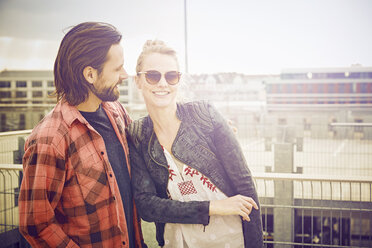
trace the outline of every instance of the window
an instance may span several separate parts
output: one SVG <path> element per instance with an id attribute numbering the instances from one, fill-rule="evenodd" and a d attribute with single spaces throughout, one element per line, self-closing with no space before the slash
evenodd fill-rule
<path id="1" fill-rule="evenodd" d="M 42 81 L 32 81 L 32 87 L 42 87 Z"/>
<path id="2" fill-rule="evenodd" d="M 363 131 L 363 127 L 361 126 L 355 126 L 354 129 L 355 132 L 359 132 L 362 133 Z M 354 121 L 356 124 L 360 124 L 364 122 L 363 121 L 362 119 L 354 119 Z"/>
<path id="3" fill-rule="evenodd" d="M 292 85 L 288 84 L 285 84 L 281 85 L 281 93 L 290 93 Z"/>
<path id="4" fill-rule="evenodd" d="M 11 92 L 4 91 L 0 91 L 0 97 L 3 98 L 10 98 L 11 96 Z"/>
<path id="5" fill-rule="evenodd" d="M 360 83 L 360 93 L 367 93 L 367 83 Z"/>
<path id="6" fill-rule="evenodd" d="M 0 81 L 0 88 L 10 88 L 11 84 L 11 82 L 9 81 Z"/>
<path id="7" fill-rule="evenodd" d="M 277 86 L 276 84 L 277 90 L 276 94 L 277 93 L 282 93 L 283 92 L 283 88 L 284 88 L 282 84 L 278 84 Z"/>
<path id="8" fill-rule="evenodd" d="M 22 98 L 27 97 L 27 92 L 25 91 L 17 91 L 16 94 L 16 98 Z"/>
<path id="9" fill-rule="evenodd" d="M 297 87 L 296 91 L 298 93 L 303 93 L 304 89 L 303 91 L 304 87 L 304 85 L 302 84 L 297 84 L 297 85 L 296 89 Z"/>
<path id="10" fill-rule="evenodd" d="M 272 91 L 273 88 L 272 85 L 266 85 L 267 91 L 269 93 L 273 93 L 273 89 Z"/>
<path id="11" fill-rule="evenodd" d="M 280 75 L 281 79 L 306 79 L 308 78 L 306 73 L 284 73 Z"/>
<path id="12" fill-rule="evenodd" d="M 128 90 L 120 90 L 120 94 L 121 96 L 128 95 Z"/>
<path id="13" fill-rule="evenodd" d="M 16 87 L 27 87 L 27 82 L 25 81 L 16 81 Z"/>
<path id="14" fill-rule="evenodd" d="M 43 96 L 42 91 L 33 91 L 32 93 L 32 97 L 42 97 Z"/>
<path id="15" fill-rule="evenodd" d="M 338 86 L 338 92 L 341 93 L 346 93 L 346 84 L 344 83 L 340 83 Z"/>
<path id="16" fill-rule="evenodd" d="M 320 83 L 319 82 L 318 87 L 317 93 L 324 93 L 324 85 Z"/>
<path id="17" fill-rule="evenodd" d="M 354 79 L 361 78 L 362 78 L 362 76 L 360 72 L 351 72 L 349 76 L 349 77 Z"/>
<path id="18" fill-rule="evenodd" d="M 345 78 L 345 73 L 327 73 L 327 78 L 336 79 L 340 79 Z"/>
<path id="19" fill-rule="evenodd" d="M 286 125 L 287 124 L 287 120 L 284 118 L 279 118 L 278 121 L 278 125 Z"/>
<path id="20" fill-rule="evenodd" d="M 19 126 L 19 130 L 25 130 L 25 114 L 20 114 L 19 118 L 20 116 Z"/>
<path id="21" fill-rule="evenodd" d="M 317 93 L 317 84 L 312 84 L 311 87 L 311 93 Z"/>
<path id="22" fill-rule="evenodd" d="M 304 128 L 304 130 L 311 130 L 311 124 L 305 117 L 303 120 Z"/>
<path id="23" fill-rule="evenodd" d="M 122 82 L 123 87 L 124 86 L 128 86 L 128 79 L 124 80 Z"/>
<path id="24" fill-rule="evenodd" d="M 1 132 L 8 131 L 7 126 L 6 124 L 7 120 L 6 114 L 1 114 L 1 118 L 0 122 L 1 120 L 1 124 L 0 126 L 1 130 L 0 130 Z"/>
<path id="25" fill-rule="evenodd" d="M 335 85 L 331 83 L 329 84 L 328 85 L 328 93 L 335 93 Z"/>
<path id="26" fill-rule="evenodd" d="M 323 79 L 327 78 L 327 74 L 325 73 L 313 73 L 312 78 L 317 79 Z"/>
<path id="27" fill-rule="evenodd" d="M 54 87 L 54 82 L 52 81 L 48 81 L 47 84 L 48 87 Z"/>
<path id="28" fill-rule="evenodd" d="M 19 199 L 18 201 L 19 197 L 19 189 L 21 188 L 17 187 L 15 188 L 14 189 L 14 194 L 15 192 L 14 197 L 14 206 L 17 207 L 18 205 Z"/>
<path id="29" fill-rule="evenodd" d="M 366 88 L 367 86 L 367 93 L 372 93 L 372 83 L 365 83 L 367 84 Z"/>

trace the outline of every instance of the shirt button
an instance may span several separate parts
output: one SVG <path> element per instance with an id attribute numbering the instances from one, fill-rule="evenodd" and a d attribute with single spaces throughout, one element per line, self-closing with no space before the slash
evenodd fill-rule
<path id="1" fill-rule="evenodd" d="M 113 177 L 113 175 L 111 174 L 108 175 L 111 177 Z"/>
<path id="2" fill-rule="evenodd" d="M 104 155 L 104 153 L 105 152 L 101 151 L 101 154 Z"/>
<path id="3" fill-rule="evenodd" d="M 121 243 L 124 245 L 127 243 L 124 241 Z"/>
<path id="4" fill-rule="evenodd" d="M 116 198 L 117 197 L 113 196 L 113 200 L 116 200 Z"/>

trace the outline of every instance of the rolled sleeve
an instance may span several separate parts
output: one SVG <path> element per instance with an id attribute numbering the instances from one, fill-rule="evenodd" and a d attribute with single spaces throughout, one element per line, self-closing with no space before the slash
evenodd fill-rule
<path id="1" fill-rule="evenodd" d="M 24 175 L 21 186 L 19 200 L 19 229 L 22 234 L 33 247 L 78 247 L 66 234 L 57 223 L 55 219 L 55 209 L 60 199 L 63 188 L 65 177 L 65 163 L 64 159 L 57 155 L 54 148 L 51 145 L 41 142 L 30 145 L 26 150 L 23 161 L 24 171 Z"/>

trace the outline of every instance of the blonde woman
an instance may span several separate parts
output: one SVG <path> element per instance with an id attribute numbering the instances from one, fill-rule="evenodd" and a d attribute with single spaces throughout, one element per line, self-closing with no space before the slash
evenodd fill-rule
<path id="1" fill-rule="evenodd" d="M 149 115 L 132 123 L 128 129 L 132 174 L 133 194 L 141 217 L 146 221 L 155 222 L 157 241 L 161 247 L 263 247 L 262 228 L 258 199 L 254 184 L 240 147 L 231 129 L 223 118 L 212 105 L 202 101 L 181 104 L 176 102 L 177 93 L 181 76 L 175 51 L 160 40 L 146 42 L 138 59 L 136 69 L 137 73 L 136 82 L 137 86 L 142 92 Z"/>

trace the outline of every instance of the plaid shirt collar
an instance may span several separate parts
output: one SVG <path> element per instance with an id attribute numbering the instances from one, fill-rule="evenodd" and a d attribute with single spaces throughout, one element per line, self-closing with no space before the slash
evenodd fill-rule
<path id="1" fill-rule="evenodd" d="M 65 99 L 62 99 L 56 106 L 57 110 L 61 111 L 63 118 L 66 122 L 66 124 L 70 127 L 75 120 L 77 120 L 82 123 L 87 125 L 88 123 L 78 110 L 76 106 L 73 106 L 68 103 Z M 112 113 L 113 117 L 116 119 L 119 115 L 116 109 L 111 106 L 109 102 L 102 102 L 102 107 Z"/>

